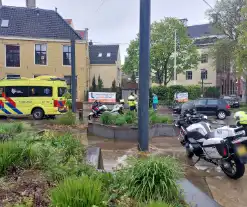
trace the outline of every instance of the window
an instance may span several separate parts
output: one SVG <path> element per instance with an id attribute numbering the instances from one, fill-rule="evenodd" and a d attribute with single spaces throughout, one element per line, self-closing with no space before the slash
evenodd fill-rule
<path id="1" fill-rule="evenodd" d="M 63 65 L 71 65 L 71 46 L 63 46 Z"/>
<path id="2" fill-rule="evenodd" d="M 99 52 L 98 57 L 102 57 L 102 53 L 100 53 Z"/>
<path id="3" fill-rule="evenodd" d="M 202 54 L 201 57 L 201 63 L 208 63 L 208 54 Z"/>
<path id="4" fill-rule="evenodd" d="M 201 79 L 206 80 L 208 76 L 208 74 L 207 70 L 203 70 L 202 72 L 201 70 Z"/>
<path id="5" fill-rule="evenodd" d="M 32 97 L 51 97 L 52 95 L 52 87 L 45 87 L 41 86 L 43 87 L 37 86 L 29 86 L 29 96 Z"/>
<path id="6" fill-rule="evenodd" d="M 111 57 L 111 53 L 107 53 L 107 57 Z"/>
<path id="7" fill-rule="evenodd" d="M 5 20 L 3 19 L 1 23 L 1 27 L 6 28 L 8 28 L 9 24 L 9 20 Z"/>
<path id="8" fill-rule="evenodd" d="M 20 67 L 20 46 L 12 45 L 6 45 L 6 67 Z"/>
<path id="9" fill-rule="evenodd" d="M 47 45 L 45 44 L 36 44 L 35 47 L 35 64 L 40 65 L 47 65 Z"/>
<path id="10" fill-rule="evenodd" d="M 67 88 L 63 87 L 59 87 L 58 90 L 58 97 L 62 97 L 67 91 Z"/>
<path id="11" fill-rule="evenodd" d="M 196 107 L 198 105 L 206 105 L 207 100 L 205 99 L 198 99 L 200 100 L 196 100 L 195 103 Z"/>
<path id="12" fill-rule="evenodd" d="M 192 71 L 186 71 L 186 80 L 192 80 Z"/>
<path id="13" fill-rule="evenodd" d="M 20 75 L 10 74 L 8 74 L 7 77 L 7 79 L 15 79 L 16 77 L 16 79 L 20 78 Z"/>
<path id="14" fill-rule="evenodd" d="M 207 101 L 207 105 L 218 105 L 218 101 L 215 99 L 211 99 Z"/>
<path id="15" fill-rule="evenodd" d="M 5 92 L 7 97 L 28 97 L 28 86 L 9 86 L 5 87 Z"/>

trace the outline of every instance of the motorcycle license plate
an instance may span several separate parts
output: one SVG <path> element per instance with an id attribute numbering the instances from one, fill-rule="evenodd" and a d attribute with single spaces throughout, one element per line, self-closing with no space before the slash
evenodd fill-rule
<path id="1" fill-rule="evenodd" d="M 237 152 L 239 156 L 243 156 L 247 155 L 247 149 L 245 145 L 241 145 L 237 147 Z"/>

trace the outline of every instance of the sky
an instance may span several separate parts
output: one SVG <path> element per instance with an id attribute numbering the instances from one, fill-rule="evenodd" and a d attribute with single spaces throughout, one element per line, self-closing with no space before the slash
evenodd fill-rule
<path id="1" fill-rule="evenodd" d="M 89 39 L 93 41 L 96 44 L 120 44 L 121 52 L 121 58 L 123 63 L 129 41 L 134 39 L 139 30 L 139 12 L 140 0 L 36 0 L 37 7 L 44 9 L 53 9 L 57 8 L 60 15 L 66 18 L 73 19 L 73 22 L 75 29 L 80 29 L 89 28 Z M 156 21 L 165 17 L 188 18 L 188 25 L 193 25 L 207 23 L 208 19 L 205 15 L 206 10 L 210 7 L 204 3 L 203 0 L 151 0 L 151 22 Z M 25 6 L 26 0 L 2 0 L 3 5 L 18 6 Z M 216 0 L 206 0 L 210 5 L 214 6 Z"/>

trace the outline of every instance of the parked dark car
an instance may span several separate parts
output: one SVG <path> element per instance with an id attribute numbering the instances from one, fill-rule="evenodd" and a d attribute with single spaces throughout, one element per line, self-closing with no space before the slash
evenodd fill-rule
<path id="1" fill-rule="evenodd" d="M 172 106 L 173 114 L 180 114 L 181 112 L 181 110 L 183 103 L 174 103 Z"/>
<path id="2" fill-rule="evenodd" d="M 239 108 L 240 107 L 240 103 L 238 99 L 236 97 L 230 96 L 224 96 L 223 99 L 227 101 L 226 102 L 232 107 L 230 108 Z"/>
<path id="3" fill-rule="evenodd" d="M 193 101 L 190 101 L 182 105 L 181 112 L 182 114 L 184 110 L 195 108 L 198 113 L 203 114 L 209 116 L 216 116 L 217 118 L 222 120 L 231 115 L 230 106 L 224 99 L 205 98 L 201 98 Z"/>

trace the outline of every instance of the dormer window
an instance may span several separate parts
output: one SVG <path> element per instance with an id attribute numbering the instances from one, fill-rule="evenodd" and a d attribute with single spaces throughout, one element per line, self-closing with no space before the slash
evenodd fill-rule
<path id="1" fill-rule="evenodd" d="M 111 57 L 111 53 L 107 53 L 107 57 Z"/>
<path id="2" fill-rule="evenodd" d="M 1 27 L 6 28 L 8 28 L 9 24 L 9 20 L 6 20 L 2 19 L 1 23 Z"/>
<path id="3" fill-rule="evenodd" d="M 99 52 L 98 57 L 102 57 L 102 53 L 100 53 Z"/>

